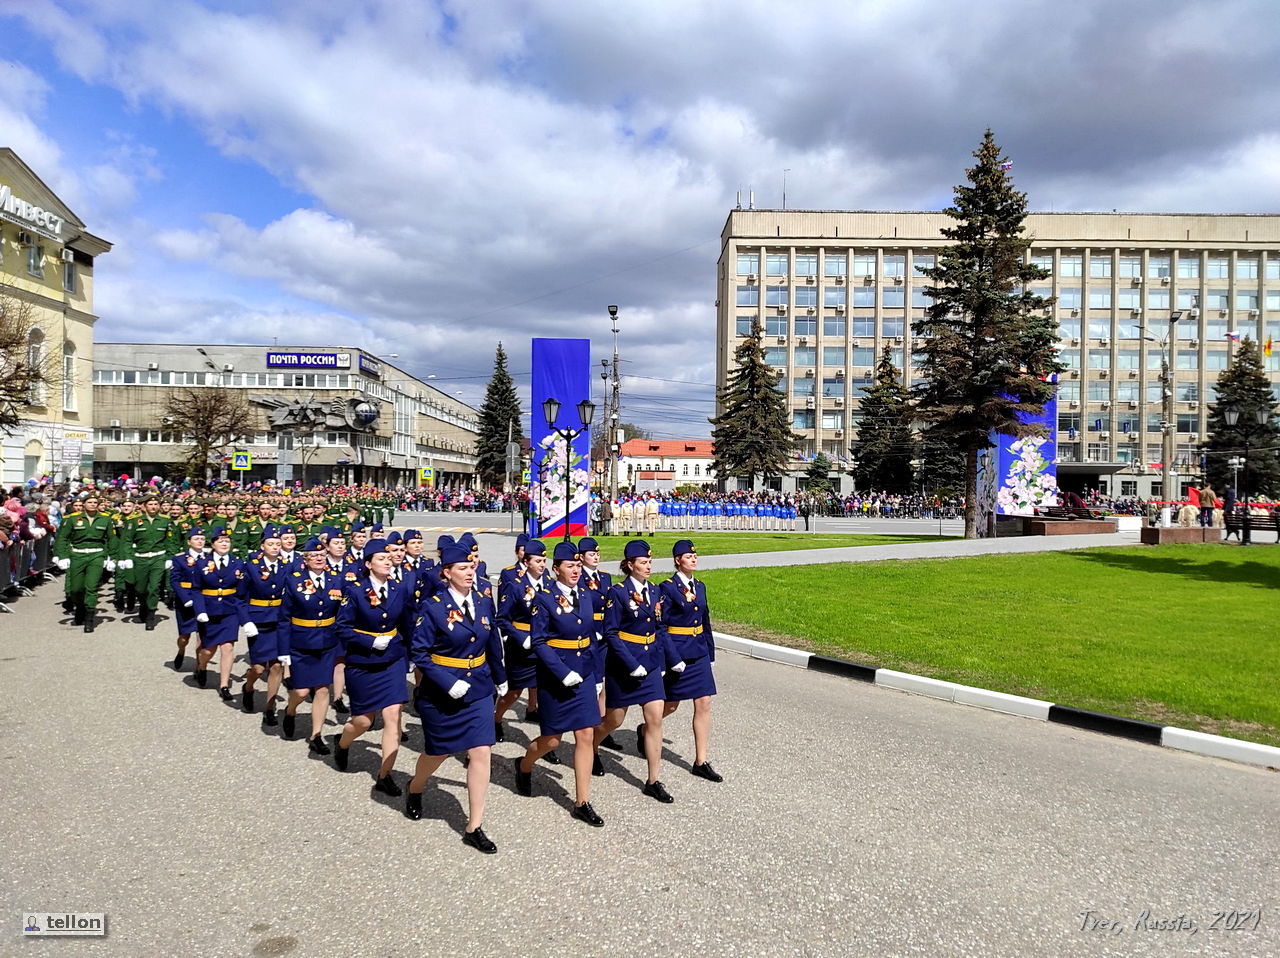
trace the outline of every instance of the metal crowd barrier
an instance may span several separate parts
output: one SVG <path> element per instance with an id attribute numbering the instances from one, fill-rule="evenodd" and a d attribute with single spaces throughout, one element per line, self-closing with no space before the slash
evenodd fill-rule
<path id="1" fill-rule="evenodd" d="M 0 551 L 0 613 L 9 613 L 13 611 L 3 600 L 9 598 L 34 595 L 33 587 L 52 577 L 50 570 L 54 536 L 47 536 L 39 540 L 14 542 Z"/>

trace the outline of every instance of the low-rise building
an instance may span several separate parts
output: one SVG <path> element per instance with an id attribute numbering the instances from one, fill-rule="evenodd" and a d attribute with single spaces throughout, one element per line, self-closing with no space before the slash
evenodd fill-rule
<path id="1" fill-rule="evenodd" d="M 626 441 L 620 446 L 618 485 L 635 489 L 659 489 L 674 488 L 688 484 L 707 486 L 714 485 L 713 463 L 713 445 L 711 440 L 654 440 L 637 438 Z"/>

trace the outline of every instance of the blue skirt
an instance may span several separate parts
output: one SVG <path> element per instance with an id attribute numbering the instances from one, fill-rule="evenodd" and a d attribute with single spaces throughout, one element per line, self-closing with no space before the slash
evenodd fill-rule
<path id="1" fill-rule="evenodd" d="M 314 651 L 294 651 L 291 656 L 290 681 L 295 689 L 310 689 L 326 686 L 332 684 L 339 648 L 337 644 L 327 649 Z"/>
<path id="2" fill-rule="evenodd" d="M 265 624 L 258 624 L 259 634 L 248 639 L 250 665 L 266 664 L 274 661 L 282 654 L 287 654 L 287 649 L 281 649 L 280 645 L 283 638 L 283 631 L 275 622 Z"/>
<path id="3" fill-rule="evenodd" d="M 198 627 L 194 611 L 185 607 L 178 603 L 174 613 L 177 632 L 180 635 L 189 635 L 197 631 Z"/>
<path id="4" fill-rule="evenodd" d="M 544 667 L 538 669 L 538 710 L 541 735 L 557 735 L 583 728 L 594 727 L 600 723 L 602 716 L 595 688 L 597 678 L 588 666 L 582 682 L 572 687 L 565 687 L 560 679 Z"/>
<path id="5" fill-rule="evenodd" d="M 423 754 L 432 756 L 451 755 L 474 747 L 495 745 L 494 713 L 495 699 L 491 695 L 469 702 L 450 700 L 444 703 L 424 695 L 418 695 L 414 701 L 421 721 L 424 739 Z"/>
<path id="6" fill-rule="evenodd" d="M 510 689 L 537 688 L 537 661 L 532 650 L 525 650 L 519 642 L 509 638 L 504 641 L 504 662 Z"/>
<path id="7" fill-rule="evenodd" d="M 234 643 L 237 639 L 239 627 L 239 619 L 233 615 L 224 615 L 216 617 L 211 617 L 209 622 L 198 623 L 199 643 L 201 648 L 209 648 L 228 643 Z"/>
<path id="8" fill-rule="evenodd" d="M 633 678 L 623 670 L 620 661 L 617 666 L 610 669 L 605 679 L 605 692 L 606 708 L 610 709 L 641 705 L 653 701 L 667 699 L 660 669 L 655 669 L 642 678 Z"/>
<path id="9" fill-rule="evenodd" d="M 406 674 L 402 657 L 396 656 L 393 661 L 370 667 L 348 663 L 345 668 L 346 688 L 349 694 L 351 714 L 356 715 L 368 714 L 393 705 L 402 705 L 406 700 Z"/>
<path id="10" fill-rule="evenodd" d="M 717 690 L 710 659 L 707 655 L 694 660 L 686 660 L 686 667 L 682 673 L 676 673 L 668 670 L 664 678 L 666 700 L 672 702 L 693 700 L 702 697 L 715 695 Z"/>

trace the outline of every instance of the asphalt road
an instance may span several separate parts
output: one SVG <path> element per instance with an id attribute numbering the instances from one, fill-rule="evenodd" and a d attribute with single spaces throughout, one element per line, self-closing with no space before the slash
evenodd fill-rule
<path id="1" fill-rule="evenodd" d="M 592 799 L 607 826 L 592 830 L 567 816 L 569 769 L 539 766 L 533 799 L 516 795 L 510 765 L 530 727 L 517 721 L 498 751 L 486 828 L 501 850 L 490 858 L 460 844 L 465 798 L 461 764 L 447 761 L 417 823 L 401 817 L 398 801 L 371 801 L 372 737 L 351 752 L 356 774 L 343 775 L 235 709 L 171 670 L 172 622 L 153 632 L 112 620 L 91 637 L 58 623 L 56 583 L 0 619 L 0 681 L 10 713 L 0 817 L 5 902 L 0 912 L 0 953 L 7 955 L 611 955 L 1280 955 L 1280 781 L 1274 773 L 908 695 L 725 653 L 719 658 L 713 760 L 728 780 L 715 786 L 687 773 L 693 745 L 684 709 L 665 730 L 670 749 L 662 776 L 677 800 L 667 807 L 641 796 L 642 759 L 610 753 Z M 106 912 L 106 939 L 41 941 L 20 937 L 25 909 Z M 1214 913 L 1262 907 L 1257 930 L 1213 930 Z M 413 718 L 396 776 L 405 781 L 421 737 Z M 1155 930 L 1154 922 L 1182 916 L 1197 930 Z"/>

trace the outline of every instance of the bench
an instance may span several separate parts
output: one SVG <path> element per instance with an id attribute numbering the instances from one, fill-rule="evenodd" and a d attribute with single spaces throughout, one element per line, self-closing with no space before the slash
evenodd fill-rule
<path id="1" fill-rule="evenodd" d="M 1280 510 L 1273 510 L 1265 514 L 1250 514 L 1251 536 L 1260 531 L 1276 531 L 1276 541 L 1280 543 Z M 1227 539 L 1232 536 L 1241 537 L 1244 523 L 1244 514 L 1240 511 L 1234 511 L 1229 514 L 1223 513 Z"/>
<path id="2" fill-rule="evenodd" d="M 1047 519 L 1064 520 L 1099 520 L 1105 518 L 1104 513 L 1096 512 L 1086 508 L 1073 508 L 1057 506 L 1039 509 L 1039 517 Z"/>

